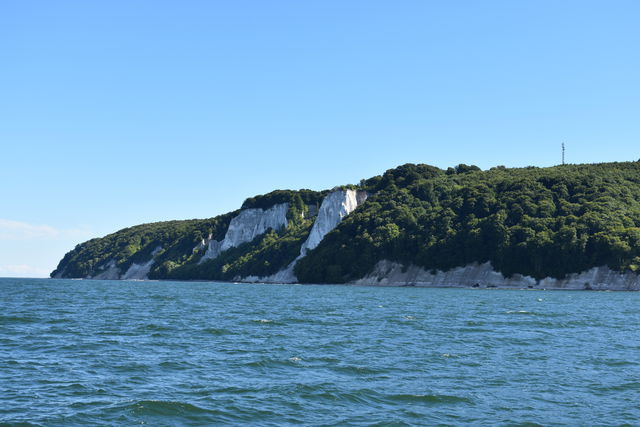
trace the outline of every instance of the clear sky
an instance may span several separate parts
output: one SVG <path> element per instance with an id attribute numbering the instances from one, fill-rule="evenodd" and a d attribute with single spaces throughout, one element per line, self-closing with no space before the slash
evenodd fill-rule
<path id="1" fill-rule="evenodd" d="M 373 176 L 402 163 L 427 163 L 444 168 L 461 163 L 490 166 L 546 166 L 560 163 L 560 142 L 566 143 L 568 163 L 639 160 L 640 151 L 640 1 L 531 1 L 323 0 L 319 1 L 235 0 L 224 1 L 156 0 L 50 1 L 8 0 L 0 2 L 0 276 L 46 276 L 76 243 L 132 225 L 160 220 L 210 217 L 238 208 L 246 197 L 284 188 L 323 189 Z"/>

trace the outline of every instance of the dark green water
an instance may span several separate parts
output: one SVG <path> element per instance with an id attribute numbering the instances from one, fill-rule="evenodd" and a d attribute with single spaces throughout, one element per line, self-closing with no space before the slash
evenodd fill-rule
<path id="1" fill-rule="evenodd" d="M 132 282 L 0 279 L 0 423 L 26 423 L 46 425 L 188 425 L 210 424 L 401 425 L 640 425 L 640 293 L 479 290 L 228 284 L 181 282 Z"/>

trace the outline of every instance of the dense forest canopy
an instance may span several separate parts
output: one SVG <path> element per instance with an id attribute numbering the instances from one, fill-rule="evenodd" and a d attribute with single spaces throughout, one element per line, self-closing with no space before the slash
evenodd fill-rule
<path id="1" fill-rule="evenodd" d="M 377 191 L 367 202 L 330 233 L 319 247 L 297 265 L 296 272 L 301 281 L 322 282 L 344 282 L 361 277 L 371 270 L 378 260 L 385 259 L 444 271 L 471 263 L 491 261 L 494 267 L 506 275 L 519 273 L 539 278 L 548 276 L 560 278 L 569 273 L 583 271 L 593 266 L 607 265 L 616 270 L 638 270 L 640 262 L 640 162 L 585 165 L 569 165 L 545 168 L 508 169 L 500 166 L 483 172 L 476 167 L 463 165 L 443 171 L 421 165 L 405 165 L 362 183 L 367 187 Z"/>
<path id="2" fill-rule="evenodd" d="M 326 236 L 319 245 L 296 264 L 295 273 L 301 282 L 342 283 L 366 276 L 380 259 L 445 271 L 457 266 L 490 261 L 496 270 L 508 276 L 517 273 L 539 278 L 560 277 L 604 264 L 617 271 L 638 271 L 640 267 L 640 162 L 600 164 L 566 165 L 547 168 L 507 168 L 502 165 L 483 172 L 476 166 L 463 164 L 443 170 L 429 165 L 406 164 L 349 187 L 367 191 L 370 197 Z M 56 271 L 64 271 L 66 277 L 86 277 L 110 259 L 124 269 L 133 263 L 148 259 L 153 251 L 160 247 L 150 277 L 165 278 L 230 280 L 235 277 L 273 274 L 295 258 L 313 223 L 306 213 L 310 206 L 319 206 L 328 192 L 283 190 L 247 199 L 242 208 L 267 208 L 278 203 L 289 203 L 289 226 L 283 230 L 272 230 L 250 242 L 228 251 L 216 259 L 198 264 L 203 252 L 192 248 L 210 233 L 217 240 L 221 240 L 235 212 L 205 220 L 173 221 L 131 227 L 105 237 L 85 242 L 66 255 Z"/>
<path id="3" fill-rule="evenodd" d="M 63 258 L 52 275 L 64 271 L 64 277 L 86 277 L 95 274 L 98 268 L 113 260 L 123 272 L 134 262 L 145 262 L 157 248 L 161 250 L 156 255 L 156 267 L 168 263 L 182 264 L 193 258 L 192 249 L 195 245 L 210 234 L 215 237 L 222 238 L 235 211 L 218 217 L 204 220 L 194 220 L 170 221 L 144 224 L 124 229 L 101 238 L 95 238 L 78 245 Z"/>

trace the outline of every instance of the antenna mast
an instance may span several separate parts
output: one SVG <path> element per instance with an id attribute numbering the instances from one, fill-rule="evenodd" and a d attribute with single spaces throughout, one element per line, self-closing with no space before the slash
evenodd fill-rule
<path id="1" fill-rule="evenodd" d="M 562 146 L 562 165 L 565 165 L 565 144 L 563 141 Z"/>

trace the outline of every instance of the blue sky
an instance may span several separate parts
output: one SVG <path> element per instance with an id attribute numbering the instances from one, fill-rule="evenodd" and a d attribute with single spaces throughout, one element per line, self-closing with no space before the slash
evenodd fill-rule
<path id="1" fill-rule="evenodd" d="M 566 143 L 569 163 L 637 160 L 640 156 L 640 2 L 634 1 L 292 1 L 128 1 L 8 1 L 0 3 L 0 276 L 46 276 L 75 244 L 131 225 L 160 220 L 210 217 L 239 207 L 246 197 L 283 188 L 323 189 L 361 180 L 403 163 L 427 163 L 444 168 L 463 162 L 481 167 L 559 164 L 561 141 Z"/>

